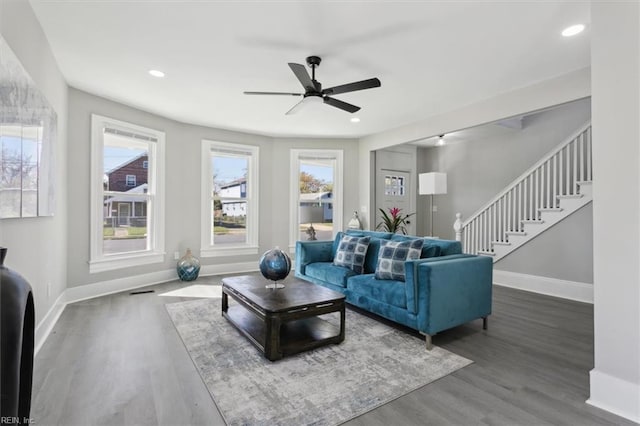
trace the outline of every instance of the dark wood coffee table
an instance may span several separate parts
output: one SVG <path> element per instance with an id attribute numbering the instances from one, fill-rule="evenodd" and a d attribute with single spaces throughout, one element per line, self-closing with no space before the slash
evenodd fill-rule
<path id="1" fill-rule="evenodd" d="M 267 359 L 274 361 L 290 355 L 322 346 L 342 342 L 345 336 L 345 298 L 343 294 L 297 279 L 284 280 L 285 288 L 279 289 L 268 289 L 264 286 L 270 282 L 259 276 L 239 276 L 222 279 L 222 314 L 263 353 Z M 340 327 L 335 326 L 318 316 L 335 312 L 340 312 Z M 230 306 L 228 296 L 237 302 Z"/>

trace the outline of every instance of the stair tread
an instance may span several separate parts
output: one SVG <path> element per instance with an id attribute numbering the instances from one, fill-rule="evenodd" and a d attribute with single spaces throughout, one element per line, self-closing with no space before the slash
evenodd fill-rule
<path id="1" fill-rule="evenodd" d="M 492 241 L 491 243 L 494 245 L 507 246 L 511 245 L 511 243 L 507 241 Z"/>
<path id="2" fill-rule="evenodd" d="M 520 235 L 524 236 L 528 234 L 524 231 L 507 231 L 504 233 L 511 235 Z"/>
<path id="3" fill-rule="evenodd" d="M 477 254 L 482 255 L 491 256 L 495 256 L 495 252 L 491 251 L 477 251 Z"/>
<path id="4" fill-rule="evenodd" d="M 543 220 L 530 219 L 527 219 L 520 221 L 524 224 L 543 224 L 546 222 Z"/>
<path id="5" fill-rule="evenodd" d="M 559 212 L 564 210 L 563 208 L 557 207 L 548 207 L 544 208 L 538 208 L 538 211 L 541 212 Z"/>
<path id="6" fill-rule="evenodd" d="M 557 199 L 576 199 L 584 197 L 584 194 L 569 194 L 565 195 L 556 195 Z"/>

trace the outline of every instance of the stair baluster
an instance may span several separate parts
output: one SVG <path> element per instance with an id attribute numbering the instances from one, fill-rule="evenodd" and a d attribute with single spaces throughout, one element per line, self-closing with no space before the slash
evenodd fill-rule
<path id="1" fill-rule="evenodd" d="M 572 135 L 546 155 L 526 172 L 508 186 L 481 209 L 462 223 L 461 214 L 457 212 L 454 227 L 457 240 L 462 242 L 464 253 L 492 255 L 496 261 L 565 217 L 591 201 L 592 159 L 591 123 L 587 122 Z"/>

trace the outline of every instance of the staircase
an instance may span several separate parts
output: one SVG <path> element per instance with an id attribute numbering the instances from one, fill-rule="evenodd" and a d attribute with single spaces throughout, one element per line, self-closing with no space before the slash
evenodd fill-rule
<path id="1" fill-rule="evenodd" d="M 492 256 L 495 262 L 508 254 L 592 201 L 591 123 L 589 121 L 571 136 L 549 153 L 467 220 L 462 222 L 459 212 L 454 227 L 456 234 L 456 239 L 462 242 L 464 253 Z"/>

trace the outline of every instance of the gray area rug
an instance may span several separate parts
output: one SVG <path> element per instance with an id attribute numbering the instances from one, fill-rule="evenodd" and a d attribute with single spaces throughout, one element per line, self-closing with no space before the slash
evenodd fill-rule
<path id="1" fill-rule="evenodd" d="M 221 301 L 217 298 L 167 304 L 166 308 L 194 363 L 226 422 L 231 425 L 336 425 L 369 411 L 472 363 L 473 362 L 436 346 L 432 351 L 426 351 L 423 340 L 348 309 L 346 313 L 346 339 L 339 345 L 331 345 L 274 362 L 267 361 L 221 314 Z M 336 315 L 324 317 L 337 324 L 340 318 Z"/>

